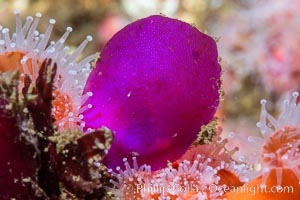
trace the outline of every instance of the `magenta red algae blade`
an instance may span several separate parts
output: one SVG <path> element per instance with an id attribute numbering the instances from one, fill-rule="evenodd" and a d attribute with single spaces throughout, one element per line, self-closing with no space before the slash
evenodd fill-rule
<path id="1" fill-rule="evenodd" d="M 104 161 L 108 167 L 114 168 L 123 165 L 121 158 L 139 154 L 139 162 L 150 164 L 154 170 L 165 166 L 168 160 L 173 161 L 179 158 L 187 149 L 196 138 L 201 126 L 208 123 L 212 119 L 219 103 L 220 78 L 221 70 L 218 60 L 217 48 L 214 39 L 202 33 L 194 27 L 184 22 L 162 16 L 155 15 L 137 21 L 127 26 L 120 31 L 106 44 L 101 53 L 101 57 L 96 66 L 91 73 L 84 90 L 93 92 L 93 96 L 89 98 L 87 104 L 92 104 L 93 108 L 83 113 L 87 128 L 97 128 L 105 125 L 115 132 L 115 140 Z"/>

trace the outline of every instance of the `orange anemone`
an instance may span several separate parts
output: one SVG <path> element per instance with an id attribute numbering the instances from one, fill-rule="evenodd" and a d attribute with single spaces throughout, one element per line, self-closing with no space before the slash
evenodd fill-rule
<path id="1" fill-rule="evenodd" d="M 24 25 L 23 26 L 19 11 L 15 11 L 16 19 L 16 32 L 10 35 L 10 29 L 0 26 L 0 72 L 4 72 L 12 70 L 19 70 L 21 74 L 21 83 L 23 80 L 24 74 L 29 75 L 33 82 L 34 82 L 38 74 L 40 66 L 39 66 L 44 59 L 49 58 L 58 65 L 57 75 L 54 81 L 55 90 L 53 104 L 53 116 L 55 119 L 55 123 L 59 129 L 72 128 L 79 126 L 84 127 L 83 117 L 80 113 L 91 107 L 91 105 L 83 106 L 86 101 L 92 94 L 90 91 L 83 95 L 83 89 L 91 68 L 91 63 L 96 57 L 95 55 L 91 55 L 78 62 L 77 61 L 88 42 L 92 41 L 92 36 L 87 36 L 86 38 L 72 54 L 68 53 L 69 47 L 65 46 L 64 44 L 69 35 L 72 31 L 72 27 L 67 27 L 66 31 L 58 41 L 49 41 L 53 27 L 55 23 L 55 19 L 50 19 L 45 33 L 41 34 L 37 31 L 38 24 L 42 14 L 37 12 L 35 18 L 28 16 Z"/>
<path id="2" fill-rule="evenodd" d="M 299 200 L 300 194 L 300 188 L 299 181 L 297 177 L 291 170 L 287 169 L 283 169 L 282 177 L 283 176 L 281 187 L 277 185 L 277 180 L 276 171 L 272 170 L 266 181 L 266 188 L 260 188 L 262 181 L 262 176 L 261 176 L 250 182 L 240 187 L 230 188 L 231 190 L 222 197 L 228 200 Z"/>

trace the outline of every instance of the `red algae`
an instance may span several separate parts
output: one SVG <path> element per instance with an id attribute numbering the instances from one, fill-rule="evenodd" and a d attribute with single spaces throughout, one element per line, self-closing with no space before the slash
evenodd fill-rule
<path id="1" fill-rule="evenodd" d="M 7 74 L 8 75 L 1 74 L 0 81 L 0 155 L 1 159 L 0 166 L 0 193 L 2 199 L 9 199 L 13 198 L 20 199 L 39 199 L 34 195 L 40 192 L 35 186 L 37 181 L 36 176 L 38 169 L 38 158 L 34 147 L 24 136 L 25 131 L 20 127 L 21 119 L 18 113 L 16 113 L 17 96 L 16 87 L 17 89 L 18 80 L 14 78 L 17 77 L 17 73 Z M 27 123 L 26 121 L 22 121 L 23 125 Z"/>
<path id="2" fill-rule="evenodd" d="M 33 83 L 29 76 L 24 76 L 24 86 L 22 89 L 22 94 L 19 94 L 19 80 L 18 73 L 14 72 L 3 73 L 0 77 L 0 144 L 0 154 L 1 158 L 0 169 L 1 170 L 0 189 L 1 198 L 8 199 L 64 199 L 75 198 L 93 199 L 97 197 L 101 198 L 106 194 L 103 189 L 103 185 L 108 184 L 107 178 L 106 169 L 101 162 L 109 147 L 112 141 L 112 134 L 109 130 L 104 128 L 98 129 L 88 134 L 84 134 L 80 129 L 76 130 L 66 130 L 62 132 L 57 131 L 51 111 L 53 94 L 53 83 L 57 66 L 54 62 L 53 66 L 51 60 L 47 59 L 42 64 L 35 83 Z"/>
<path id="3" fill-rule="evenodd" d="M 261 200 L 278 199 L 298 200 L 300 195 L 300 141 L 300 106 L 297 102 L 299 94 L 295 92 L 290 100 L 284 101 L 284 110 L 277 119 L 266 112 L 266 100 L 261 101 L 262 106 L 261 121 L 257 124 L 261 131 L 262 137 L 250 136 L 247 141 L 256 149 L 251 156 L 233 160 L 238 148 L 228 145 L 234 134 L 230 132 L 228 138 L 223 138 L 217 120 L 212 120 L 219 103 L 220 93 L 220 76 L 221 70 L 215 41 L 189 24 L 162 16 L 151 16 L 137 21 L 127 26 L 114 36 L 103 49 L 99 60 L 83 89 L 90 67 L 91 56 L 78 63 L 74 62 L 92 37 L 88 36 L 73 54 L 68 54 L 63 42 L 72 30 L 68 27 L 66 32 L 59 41 L 47 45 L 55 20 L 51 19 L 45 35 L 40 38 L 33 38 L 40 16 L 38 12 L 35 19 L 28 17 L 26 24 L 22 28 L 19 13 L 16 11 L 17 29 L 10 40 L 8 28 L 0 32 L 1 41 L 0 56 L 0 103 L 0 199 L 87 199 L 158 200 L 213 200 L 226 199 Z M 20 71 L 20 77 L 16 69 Z"/>
<path id="4" fill-rule="evenodd" d="M 201 126 L 207 124 L 213 117 L 219 103 L 219 94 L 221 69 L 219 64 L 216 43 L 214 39 L 202 33 L 194 27 L 184 22 L 162 16 L 151 16 L 132 23 L 121 30 L 106 44 L 101 53 L 99 61 L 91 73 L 84 91 L 91 91 L 94 95 L 86 101 L 94 107 L 83 113 L 86 128 L 95 128 L 104 125 L 113 130 L 115 134 L 115 140 L 104 161 L 107 166 L 114 169 L 118 166 L 122 166 L 122 158 L 137 155 L 141 163 L 150 164 L 153 170 L 166 166 L 168 160 L 173 161 L 179 158 L 196 139 Z"/>
<path id="5" fill-rule="evenodd" d="M 0 166 L 0 189 L 1 199 L 9 199 L 13 198 L 20 199 L 32 199 L 35 195 L 35 190 L 31 182 L 36 183 L 36 178 L 37 168 L 38 164 L 36 155 L 34 155 L 35 151 L 33 147 L 28 144 L 24 143 L 24 138 L 22 139 L 21 135 L 21 131 L 17 124 L 16 118 L 10 116 L 1 110 L 0 113 L 0 155 L 1 159 Z"/>

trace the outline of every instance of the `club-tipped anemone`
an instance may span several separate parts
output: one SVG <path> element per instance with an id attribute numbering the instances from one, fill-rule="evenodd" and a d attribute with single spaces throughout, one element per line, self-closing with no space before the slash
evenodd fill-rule
<path id="1" fill-rule="evenodd" d="M 272 170 L 269 177 L 266 182 L 265 185 L 261 185 L 263 177 L 261 176 L 255 179 L 250 181 L 244 185 L 231 190 L 226 193 L 222 198 L 224 200 L 282 200 L 284 199 L 289 200 L 298 200 L 300 195 L 300 187 L 298 178 L 292 173 L 291 173 L 289 169 L 283 169 L 282 174 L 283 177 L 281 186 L 278 186 L 277 183 L 276 171 Z"/>
<path id="2" fill-rule="evenodd" d="M 115 140 L 104 162 L 110 169 L 122 165 L 122 158 L 137 154 L 141 163 L 148 164 L 155 170 L 166 166 L 168 160 L 172 162 L 178 159 L 196 139 L 202 125 L 207 124 L 213 118 L 219 103 L 219 94 L 221 69 L 219 64 L 216 43 L 213 38 L 200 32 L 197 28 L 176 19 L 155 15 L 133 22 L 115 34 L 102 50 L 100 59 L 90 75 L 85 88 L 86 91 L 92 91 L 94 95 L 86 102 L 93 105 L 93 109 L 90 109 L 83 113 L 87 128 L 95 128 L 104 125 L 115 131 Z"/>
<path id="3" fill-rule="evenodd" d="M 277 119 L 268 113 L 266 108 L 267 100 L 263 99 L 261 102 L 262 107 L 260 120 L 257 125 L 260 129 L 263 136 L 267 137 L 274 133 L 274 131 L 275 131 L 285 127 L 283 126 L 290 126 L 295 127 L 299 126 L 300 122 L 300 105 L 297 104 L 297 101 L 299 94 L 298 92 L 293 92 L 291 100 L 286 99 L 285 101 L 284 99 L 284 105 L 283 110 Z"/>
<path id="4" fill-rule="evenodd" d="M 217 185 L 220 179 L 220 178 L 217 174 L 221 167 L 211 167 L 210 164 L 212 160 L 209 158 L 205 158 L 205 156 L 197 155 L 196 159 L 192 161 L 184 160 L 179 163 L 177 167 L 170 166 L 166 168 L 161 170 L 156 176 L 157 182 L 164 186 L 166 188 L 171 188 L 166 194 L 153 194 L 153 196 L 160 197 L 157 199 L 199 199 L 215 199 L 222 195 L 222 191 L 218 191 L 212 192 L 208 187 L 214 184 Z"/>
<path id="5" fill-rule="evenodd" d="M 132 168 L 125 157 L 123 160 L 125 168 L 123 171 L 120 167 L 117 167 L 117 171 L 109 170 L 113 178 L 111 182 L 115 187 L 110 191 L 114 191 L 117 197 L 123 200 L 154 200 L 167 199 L 171 200 L 182 199 L 216 199 L 222 195 L 223 191 L 214 191 L 209 189 L 209 186 L 213 184 L 218 184 L 220 179 L 217 174 L 221 167 L 217 167 L 215 168 L 210 166 L 211 159 L 198 155 L 196 159 L 192 162 L 185 160 L 179 163 L 177 167 L 169 166 L 158 171 L 151 171 L 150 166 L 146 165 L 138 166 L 136 157 L 133 158 L 133 166 Z"/>
<path id="6" fill-rule="evenodd" d="M 225 148 L 228 143 L 230 138 L 225 138 L 224 140 L 221 136 L 222 132 L 222 128 L 218 127 L 214 133 L 210 141 L 204 144 L 196 144 L 190 147 L 185 153 L 179 160 L 195 160 L 198 154 L 205 155 L 205 157 L 210 158 L 214 161 L 210 164 L 213 166 L 219 166 L 221 162 L 229 163 L 233 161 L 232 156 L 240 149 L 237 147 L 229 147 L 233 149 Z"/>
<path id="7" fill-rule="evenodd" d="M 143 165 L 139 167 L 136 156 L 132 158 L 133 162 L 133 166 L 131 167 L 127 159 L 128 158 L 123 158 L 125 169 L 123 170 L 118 166 L 115 173 L 112 169 L 108 170 L 109 174 L 110 172 L 114 178 L 109 181 L 114 185 L 114 188 L 110 188 L 109 190 L 113 191 L 116 197 L 121 199 L 124 200 L 131 200 L 146 199 L 148 195 L 148 194 L 138 189 L 142 186 L 150 184 L 151 172 L 151 167 L 147 165 Z"/>
<path id="8" fill-rule="evenodd" d="M 257 149 L 249 156 L 243 158 L 245 162 L 260 164 L 262 179 L 262 184 L 265 185 L 270 175 L 271 174 L 275 175 L 277 180 L 277 185 L 281 185 L 283 178 L 282 171 L 286 169 L 295 175 L 300 183 L 300 172 L 299 168 L 300 164 L 300 154 L 299 150 L 300 146 L 300 105 L 296 103 L 299 93 L 293 92 L 291 100 L 285 100 L 283 110 L 277 119 L 267 112 L 266 106 L 267 102 L 264 98 L 261 102 L 262 107 L 260 120 L 257 124 L 261 131 L 262 137 L 254 136 L 249 136 L 247 141 Z M 277 173 L 270 173 L 275 170 Z"/>
<path id="9" fill-rule="evenodd" d="M 218 128 L 213 137 L 211 142 L 207 144 L 197 145 L 191 147 L 178 161 L 172 164 L 178 164 L 176 163 L 181 162 L 184 160 L 188 160 L 191 162 L 196 159 L 199 154 L 205 158 L 209 158 L 211 161 L 209 165 L 217 169 L 218 169 L 218 175 L 220 178 L 220 182 L 222 185 L 233 186 L 240 186 L 245 182 L 249 181 L 249 175 L 252 171 L 252 168 L 244 163 L 238 162 L 231 157 L 238 151 L 238 147 L 231 147 L 231 150 L 225 147 L 228 143 L 230 138 L 222 139 L 221 136 L 222 129 Z"/>
<path id="10" fill-rule="evenodd" d="M 69 35 L 72 31 L 72 27 L 67 27 L 66 31 L 58 41 L 49 41 L 53 27 L 55 23 L 55 19 L 50 19 L 45 33 L 39 33 L 37 29 L 41 17 L 42 17 L 41 13 L 36 13 L 35 18 L 28 16 L 24 25 L 23 26 L 19 11 L 15 11 L 16 19 L 16 31 L 10 35 L 10 29 L 0 26 L 0 71 L 2 72 L 17 69 L 21 71 L 21 76 L 28 74 L 33 82 L 36 80 L 41 62 L 46 58 L 51 58 L 54 63 L 58 66 L 56 79 L 54 83 L 56 90 L 53 95 L 55 99 L 52 101 L 53 107 L 52 114 L 56 121 L 56 125 L 60 128 L 73 128 L 78 124 L 83 127 L 85 123 L 82 121 L 83 115 L 79 114 L 92 106 L 90 104 L 82 106 L 91 95 L 92 97 L 92 92 L 86 91 L 83 95 L 83 88 L 91 68 L 91 61 L 95 60 L 95 55 L 91 55 L 79 61 L 77 61 L 86 46 L 92 40 L 92 36 L 87 36 L 85 40 L 81 43 L 73 53 L 69 53 L 69 47 L 65 46 L 65 42 Z"/>

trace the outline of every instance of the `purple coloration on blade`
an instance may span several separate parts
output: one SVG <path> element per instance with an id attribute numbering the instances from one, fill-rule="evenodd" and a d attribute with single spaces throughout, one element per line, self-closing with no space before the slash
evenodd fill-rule
<path id="1" fill-rule="evenodd" d="M 115 140 L 109 152 L 104 161 L 108 167 L 115 169 L 116 166 L 123 166 L 122 158 L 133 155 L 139 155 L 138 159 L 140 164 L 150 164 L 153 170 L 166 166 L 168 160 L 173 161 L 179 158 L 195 140 L 202 125 L 207 124 L 213 117 L 219 103 L 220 78 L 221 70 L 218 60 L 218 55 L 215 41 L 210 37 L 200 32 L 194 27 L 178 20 L 160 16 L 150 16 L 150 17 L 139 20 L 127 26 L 117 33 L 106 45 L 101 53 L 101 57 L 86 84 L 85 91 L 91 91 L 94 95 L 88 99 L 87 104 L 92 104 L 93 108 L 88 110 L 84 113 L 84 118 L 87 128 L 97 128 L 104 125 L 115 131 Z"/>

